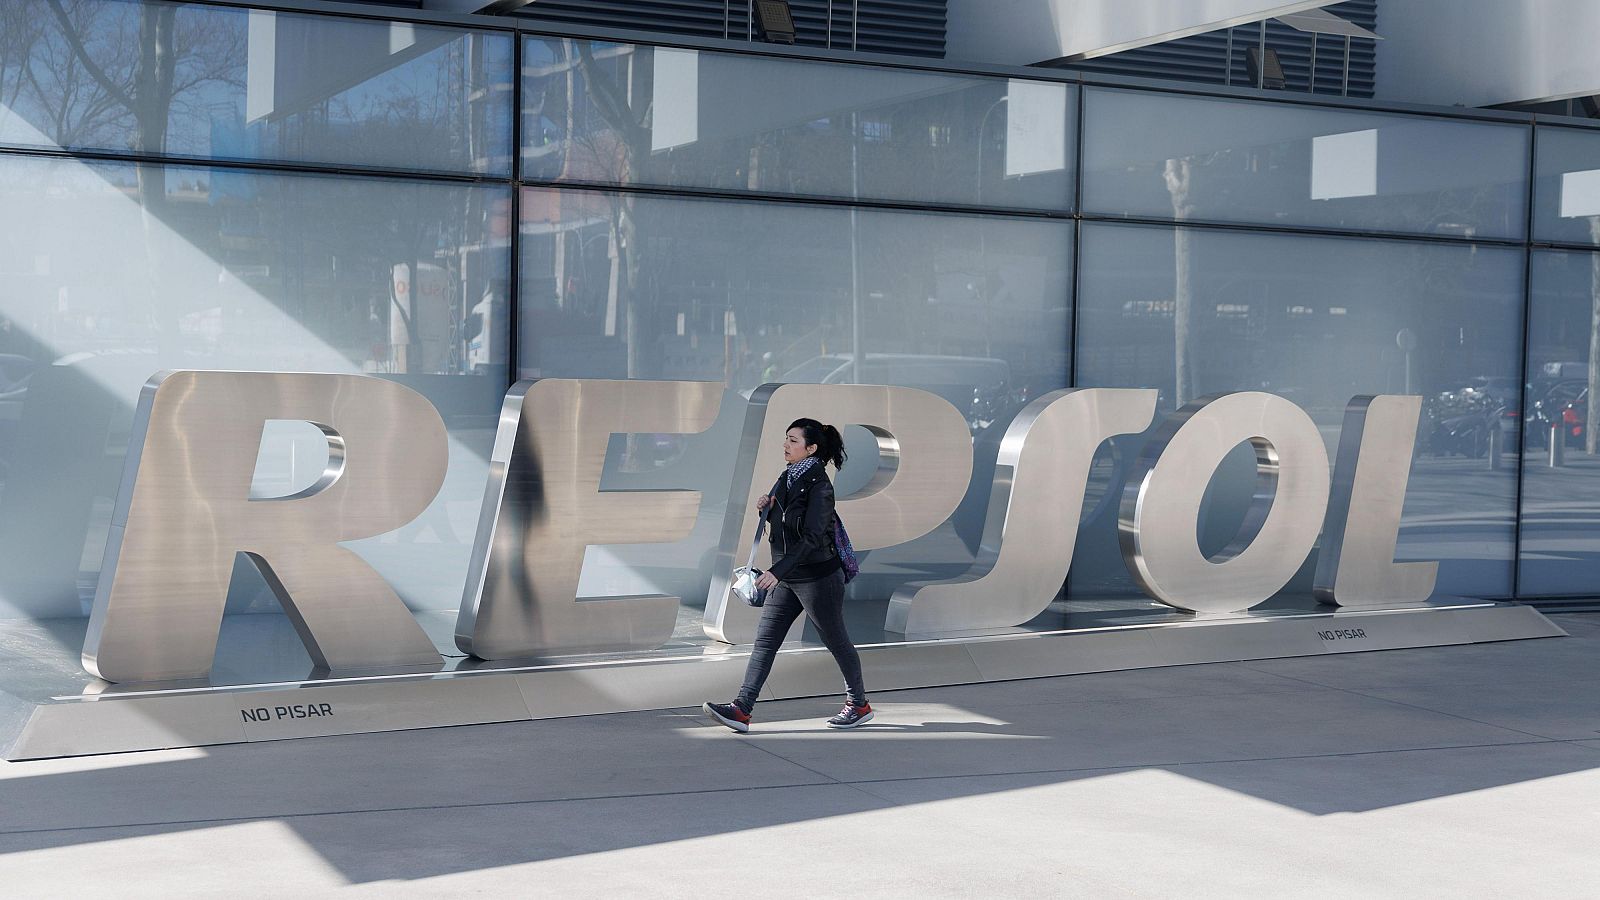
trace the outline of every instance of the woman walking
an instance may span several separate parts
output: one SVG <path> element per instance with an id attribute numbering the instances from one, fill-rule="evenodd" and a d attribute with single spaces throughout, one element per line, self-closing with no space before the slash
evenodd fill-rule
<path id="1" fill-rule="evenodd" d="M 757 501 L 757 508 L 768 522 L 774 562 L 757 580 L 758 587 L 769 591 L 739 696 L 729 703 L 705 703 L 702 708 L 712 719 L 738 732 L 748 732 L 754 705 L 784 638 L 802 612 L 809 616 L 841 670 L 846 684 L 846 705 L 826 723 L 831 728 L 854 728 L 874 716 L 865 694 L 859 657 L 848 635 L 843 616 L 844 575 L 833 537 L 835 497 L 825 469 L 828 462 L 839 470 L 846 458 L 838 429 L 804 417 L 790 424 L 784 439 L 784 456 L 787 466 L 771 490 Z"/>

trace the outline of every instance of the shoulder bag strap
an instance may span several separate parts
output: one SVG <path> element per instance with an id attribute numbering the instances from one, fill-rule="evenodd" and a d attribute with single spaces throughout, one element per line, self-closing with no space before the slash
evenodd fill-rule
<path id="1" fill-rule="evenodd" d="M 757 528 L 746 567 L 753 570 L 754 564 L 758 550 L 766 525 L 766 517 L 765 512 L 763 509 Z"/>

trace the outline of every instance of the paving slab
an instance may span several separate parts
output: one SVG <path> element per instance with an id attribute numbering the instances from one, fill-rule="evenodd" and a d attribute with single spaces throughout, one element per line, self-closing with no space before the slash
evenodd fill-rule
<path id="1" fill-rule="evenodd" d="M 908 774 L 955 775 L 1121 766 L 1152 766 L 1201 761 L 1268 758 L 1529 742 L 1539 739 L 1525 733 L 1341 691 L 1326 690 L 1279 693 L 1063 703 L 987 709 L 949 704 L 894 703 L 884 696 L 874 725 L 841 737 L 820 725 L 832 705 L 811 700 L 767 706 L 748 736 L 710 730 L 707 738 L 747 741 L 806 768 L 842 780 L 900 777 Z M 851 741 L 848 753 L 839 749 L 842 740 Z"/>
<path id="2" fill-rule="evenodd" d="M 235 825 L 189 834 L 171 854 L 160 832 L 135 828 L 0 836 L 0 874 L 14 886 L 44 885 L 11 863 L 22 852 L 55 871 L 89 862 L 103 872 L 148 866 L 148 854 L 161 852 L 167 867 L 199 876 L 194 882 L 174 878 L 165 890 L 118 892 L 126 896 L 203 896 L 225 876 L 249 887 L 235 896 L 300 896 L 352 885 L 379 897 L 405 892 L 442 896 L 482 890 L 530 896 L 593 897 L 698 897 L 743 889 L 769 896 L 816 897 L 866 893 L 887 897 L 970 896 L 975 883 L 1017 897 L 1059 896 L 1061 884 L 1074 884 L 1103 896 L 1127 895 L 1112 880 L 1058 856 L 1019 861 L 998 872 L 983 846 L 925 820 L 915 807 L 901 807 L 845 784 L 720 794 L 693 793 L 628 799 L 511 804 L 486 807 L 319 816 Z"/>
<path id="3" fill-rule="evenodd" d="M 864 789 L 900 803 L 919 804 L 923 817 L 947 830 L 965 830 L 1011 859 L 1053 855 L 1091 866 L 1137 896 L 1232 897 L 1575 896 L 1592 893 L 1593 802 L 1600 785 L 1600 770 L 1567 745 L 1533 745 L 1510 748 L 1387 753 L 1330 759 L 1328 772 L 1293 761 L 1263 761 L 1172 768 L 1111 770 L 1061 781 L 1050 776 L 1004 776 L 864 785 Z M 1408 786 L 1454 768 L 1502 769 L 1508 780 L 1461 793 L 1418 791 Z M 1240 782 L 1270 786 L 1276 799 L 1235 788 Z M 1362 813 L 1334 812 L 1353 798 L 1374 808 Z M 1385 804 L 1382 794 L 1398 790 L 1404 802 Z M 1061 895 L 1076 895 L 1070 883 L 1062 884 Z"/>
<path id="4" fill-rule="evenodd" d="M 1569 632 L 1581 632 L 1586 634 L 1590 632 L 1600 632 L 1600 614 L 1592 613 L 1585 614 L 1577 613 L 1546 613 L 1547 618 Z"/>
<path id="5" fill-rule="evenodd" d="M 1575 626 L 1572 639 L 1210 665 L 875 694 L 876 722 L 843 735 L 822 727 L 837 699 L 762 703 L 755 733 L 736 736 L 690 709 L 0 765 L 0 882 L 9 896 L 418 896 L 497 895 L 701 897 L 734 889 L 778 897 L 1024 897 L 1575 896 L 1590 892 L 1600 810 L 1600 733 L 1589 729 L 1597 709 L 1600 630 Z"/>
<path id="6" fill-rule="evenodd" d="M 1586 683 L 1565 681 L 1462 684 L 1432 684 L 1407 687 L 1364 689 L 1364 694 L 1547 738 L 1562 740 L 1583 740 L 1600 736 L 1600 678 Z"/>
<path id="7" fill-rule="evenodd" d="M 1322 686 L 1353 689 L 1431 684 L 1480 684 L 1559 680 L 1584 681 L 1600 680 L 1600 633 L 1532 640 L 1361 653 L 1330 657 L 1311 657 L 1250 661 L 1243 664 L 1259 671 L 1307 681 Z"/>
<path id="8" fill-rule="evenodd" d="M 1262 671 L 1237 663 L 1218 663 L 1128 670 L 1008 682 L 1005 691 L 995 691 L 990 683 L 898 691 L 886 697 L 897 702 L 923 699 L 960 705 L 964 701 L 980 702 L 992 708 L 1062 702 L 1208 696 L 1278 692 L 1316 689 L 1303 680 Z"/>
<path id="9" fill-rule="evenodd" d="M 540 800 L 719 788 L 730 784 L 751 787 L 816 783 L 829 779 L 774 756 L 737 743 L 688 740 L 680 723 L 700 727 L 701 719 L 682 711 L 640 713 L 356 736 L 341 736 L 181 751 L 161 751 L 91 758 L 0 765 L 0 832 L 39 828 L 283 816 L 298 814 Z"/>

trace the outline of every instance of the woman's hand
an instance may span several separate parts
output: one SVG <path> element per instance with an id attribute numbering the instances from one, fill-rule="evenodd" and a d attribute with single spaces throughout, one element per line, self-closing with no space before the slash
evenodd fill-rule
<path id="1" fill-rule="evenodd" d="M 759 511 L 764 511 L 770 506 L 773 501 L 773 497 L 770 495 L 763 495 L 756 501 L 756 509 Z"/>
<path id="2" fill-rule="evenodd" d="M 778 585 L 779 580 L 770 572 L 764 571 L 756 580 L 757 589 L 770 590 Z"/>

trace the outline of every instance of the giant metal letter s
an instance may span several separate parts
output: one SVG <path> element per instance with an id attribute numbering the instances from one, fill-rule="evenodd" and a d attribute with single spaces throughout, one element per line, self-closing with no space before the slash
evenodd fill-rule
<path id="1" fill-rule="evenodd" d="M 747 643 L 753 639 L 758 613 L 738 602 L 728 603 L 730 576 L 738 553 L 747 546 L 755 525 L 753 506 L 783 469 L 782 442 L 790 421 L 806 416 L 842 428 L 853 424 L 865 427 L 877 439 L 879 469 L 860 492 L 837 502 L 838 513 L 847 526 L 855 548 L 864 550 L 901 544 L 933 531 L 955 511 L 968 487 L 972 468 L 971 438 L 964 417 L 949 402 L 931 392 L 885 385 L 763 385 L 751 397 L 718 552 L 714 559 L 703 627 L 709 636 L 728 643 Z"/>
<path id="2" fill-rule="evenodd" d="M 680 598 L 663 595 L 577 597 L 585 551 L 589 545 L 673 542 L 691 532 L 701 503 L 699 491 L 599 491 L 608 441 L 613 433 L 694 433 L 710 428 L 716 417 L 723 387 L 720 383 L 694 382 L 544 379 L 517 383 L 504 401 L 455 638 L 462 651 L 487 659 L 597 651 L 650 650 L 670 639 Z"/>
<path id="3" fill-rule="evenodd" d="M 977 560 L 968 572 L 952 581 L 904 585 L 893 594 L 886 619 L 886 629 L 904 634 L 1009 627 L 1023 624 L 1045 610 L 1059 591 L 1072 560 L 1084 493 L 1094 455 L 1100 444 L 1115 435 L 1141 432 L 1150 424 L 1156 404 L 1155 390 L 1121 389 L 1057 390 L 1033 401 L 1010 423 L 1000 446 L 984 532 Z"/>
<path id="4" fill-rule="evenodd" d="M 143 389 L 82 658 L 88 671 L 114 682 L 205 678 L 210 672 L 236 553 L 246 553 L 272 587 L 316 664 L 329 670 L 438 663 L 441 657 L 408 610 L 379 574 L 339 542 L 374 536 L 401 527 L 423 511 L 442 486 L 448 452 L 446 432 L 438 413 L 422 396 L 398 384 L 357 375 L 176 371 L 156 375 Z M 317 424 L 329 441 L 329 463 L 318 482 L 289 497 L 255 501 L 249 494 L 262 432 L 266 420 L 302 420 Z"/>

